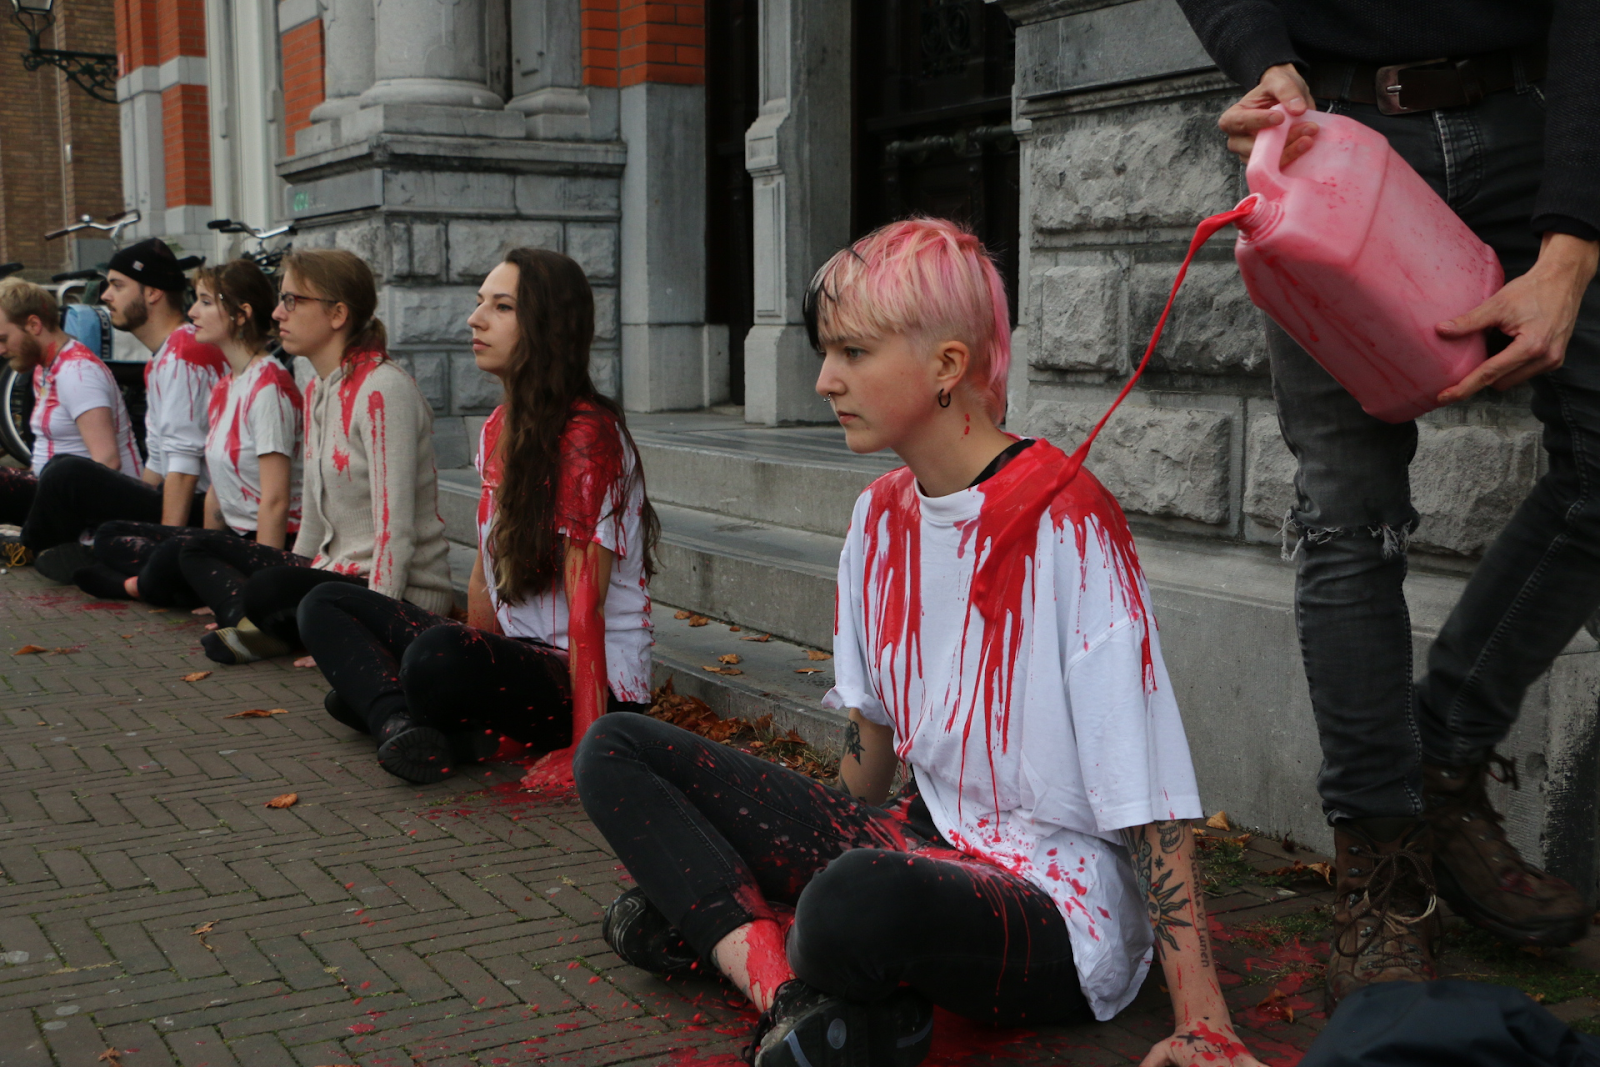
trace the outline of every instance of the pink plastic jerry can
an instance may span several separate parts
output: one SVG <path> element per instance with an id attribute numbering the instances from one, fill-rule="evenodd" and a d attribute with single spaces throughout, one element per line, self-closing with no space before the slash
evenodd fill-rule
<path id="1" fill-rule="evenodd" d="M 1299 343 L 1374 417 L 1397 424 L 1437 407 L 1439 393 L 1462 379 L 1486 357 L 1482 333 L 1453 341 L 1437 335 L 1435 324 L 1471 310 L 1502 287 L 1503 271 L 1496 256 L 1377 132 L 1349 118 L 1313 111 L 1295 120 L 1279 105 L 1288 120 L 1257 135 L 1246 172 L 1255 210 L 1237 221 L 1236 260 L 1252 301 Z M 1314 120 L 1319 128 L 1312 147 L 1284 170 L 1278 165 L 1290 125 Z"/>

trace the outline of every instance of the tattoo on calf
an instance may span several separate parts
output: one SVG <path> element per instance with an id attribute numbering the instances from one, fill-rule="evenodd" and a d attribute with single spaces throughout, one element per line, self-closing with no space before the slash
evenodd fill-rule
<path id="1" fill-rule="evenodd" d="M 853 721 L 846 724 L 843 746 L 844 756 L 853 757 L 859 762 L 863 752 L 859 724 Z"/>

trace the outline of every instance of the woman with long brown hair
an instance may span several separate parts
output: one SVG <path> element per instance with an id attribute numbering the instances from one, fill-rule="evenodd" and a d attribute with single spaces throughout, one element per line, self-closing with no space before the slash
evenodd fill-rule
<path id="1" fill-rule="evenodd" d="M 620 407 L 595 389 L 588 367 L 594 324 L 593 294 L 580 267 L 568 257 L 548 250 L 514 248 L 483 282 L 470 323 L 477 365 L 502 380 L 506 397 L 484 426 L 476 461 L 484 482 L 478 510 L 479 549 L 469 586 L 468 625 L 349 586 L 330 586 L 310 592 L 299 608 L 299 632 L 333 687 L 326 704 L 331 715 L 379 741 L 379 765 L 409 782 L 438 782 L 462 762 L 489 755 L 502 735 L 547 752 L 524 783 L 570 785 L 572 745 L 607 710 L 642 710 L 649 701 L 652 635 L 648 586 L 658 525 L 646 495 L 639 460 Z"/>
<path id="2" fill-rule="evenodd" d="M 317 249 L 292 252 L 284 258 L 274 318 L 284 351 L 308 359 L 315 372 L 305 392 L 304 481 L 301 522 L 292 552 L 221 538 L 193 539 L 182 548 L 179 562 L 188 584 L 215 610 L 218 628 L 202 637 L 202 650 L 214 661 L 231 665 L 289 652 L 299 643 L 295 612 L 306 593 L 325 582 L 362 587 L 430 611 L 448 611 L 452 601 L 443 524 L 438 515 L 431 408 L 411 377 L 387 357 L 385 328 L 376 315 L 376 284 L 368 265 L 347 250 Z"/>

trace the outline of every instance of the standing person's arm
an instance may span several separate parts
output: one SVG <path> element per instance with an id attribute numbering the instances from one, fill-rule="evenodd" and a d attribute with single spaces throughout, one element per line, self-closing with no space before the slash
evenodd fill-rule
<path id="1" fill-rule="evenodd" d="M 284 549 L 287 533 L 287 521 L 290 503 L 291 461 L 289 456 L 280 452 L 269 452 L 258 456 L 261 491 L 261 497 L 257 512 L 257 543 L 280 549 Z"/>
<path id="2" fill-rule="evenodd" d="M 1140 1067 L 1224 1067 L 1260 1067 L 1236 1036 L 1214 965 L 1204 903 L 1204 891 L 1197 877 L 1194 838 L 1187 820 L 1156 822 L 1122 831 L 1129 849 L 1134 871 L 1146 903 L 1155 937 L 1154 950 L 1161 963 L 1174 1012 L 1174 1033 L 1156 1044 Z"/>
<path id="3" fill-rule="evenodd" d="M 95 407 L 83 412 L 74 421 L 80 435 L 93 460 L 114 471 L 121 471 L 121 460 L 117 444 L 112 413 L 110 407 Z"/>
<path id="4" fill-rule="evenodd" d="M 568 664 L 572 690 L 572 732 L 569 747 L 547 754 L 531 767 L 521 783 L 528 788 L 569 790 L 573 787 L 572 761 L 577 745 L 590 726 L 606 711 L 610 699 L 605 641 L 605 599 L 614 560 L 614 553 L 597 543 L 566 538 L 563 582 L 569 617 Z"/>
<path id="5" fill-rule="evenodd" d="M 491 633 L 500 633 L 501 629 L 489 593 L 481 548 L 476 554 L 468 588 L 468 624 L 477 629 Z"/>

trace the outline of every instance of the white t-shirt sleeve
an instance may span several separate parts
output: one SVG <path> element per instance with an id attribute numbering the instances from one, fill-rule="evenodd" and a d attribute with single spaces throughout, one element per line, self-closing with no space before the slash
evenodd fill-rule
<path id="1" fill-rule="evenodd" d="M 291 458 L 295 456 L 297 440 L 295 399 L 277 388 L 264 388 L 258 392 L 248 414 L 253 450 L 257 457 L 271 453 L 280 453 Z"/>
<path id="2" fill-rule="evenodd" d="M 868 721 L 881 725 L 891 725 L 890 717 L 873 684 L 865 631 L 865 611 L 862 575 L 864 567 L 863 551 L 864 539 L 861 525 L 867 513 L 868 494 L 864 494 L 857 501 L 840 559 L 836 592 L 836 625 L 833 646 L 834 687 L 824 696 L 823 706 L 834 709 L 857 708 Z"/>
<path id="3" fill-rule="evenodd" d="M 1152 627 L 1150 638 L 1157 686 L 1153 693 L 1144 692 L 1144 660 L 1140 628 L 1124 622 L 1071 662 L 1066 679 L 1081 776 L 1097 828 L 1103 834 L 1160 821 L 1199 818 L 1202 811 L 1183 724 L 1161 659 L 1157 634 Z"/>
<path id="4" fill-rule="evenodd" d="M 118 399 L 115 382 L 103 366 L 89 360 L 72 360 L 62 365 L 55 378 L 54 386 L 61 408 L 75 421 L 85 413 L 96 408 L 115 409 Z"/>

